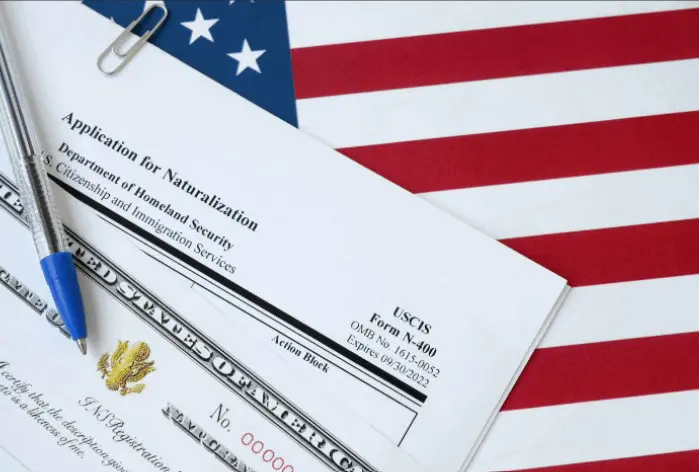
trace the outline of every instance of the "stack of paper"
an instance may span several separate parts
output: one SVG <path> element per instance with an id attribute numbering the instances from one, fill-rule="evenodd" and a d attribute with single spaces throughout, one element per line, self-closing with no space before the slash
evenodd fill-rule
<path id="1" fill-rule="evenodd" d="M 28 470 L 15 459 L 6 451 L 0 448 L 0 469 L 4 472 L 28 472 Z"/>
<path id="2" fill-rule="evenodd" d="M 94 470 L 98 457 L 115 470 L 232 470 L 459 471 L 468 466 L 500 407 L 568 291 L 565 280 L 313 140 L 155 48 L 146 47 L 118 77 L 104 77 L 95 66 L 96 57 L 121 32 L 119 27 L 79 4 L 22 2 L 2 5 L 19 53 L 45 150 L 45 164 L 61 192 L 61 212 L 71 230 L 74 252 L 87 278 L 82 279 L 91 313 L 90 358 L 76 361 L 66 345 L 31 256 L 31 249 L 6 159 L 0 159 L 0 227 L 8 229 L 0 253 L 0 302 L 5 316 L 0 355 L 0 387 L 11 393 L 0 397 L 0 418 L 8 418 L 23 435 L 0 433 L 0 444 L 34 471 L 61 469 Z M 78 378 L 66 379 L 61 369 L 68 362 L 80 362 Z M 43 444 L 47 453 L 37 458 L 30 440 Z M 22 382 L 33 385 L 23 392 L 11 391 Z"/>

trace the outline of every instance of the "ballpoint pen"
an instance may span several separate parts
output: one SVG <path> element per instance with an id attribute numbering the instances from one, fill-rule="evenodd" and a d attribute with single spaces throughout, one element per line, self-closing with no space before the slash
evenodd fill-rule
<path id="1" fill-rule="evenodd" d="M 2 131 L 20 194 L 21 201 L 31 230 L 43 273 L 52 295 L 56 308 L 73 340 L 75 340 L 84 355 L 87 351 L 87 330 L 83 302 L 77 278 L 77 272 L 67 245 L 63 227 L 54 204 L 46 170 L 42 161 L 42 151 L 32 119 L 29 115 L 27 102 L 19 83 L 15 65 L 8 53 L 10 49 L 5 25 L 0 18 L 0 119 L 2 123 Z"/>

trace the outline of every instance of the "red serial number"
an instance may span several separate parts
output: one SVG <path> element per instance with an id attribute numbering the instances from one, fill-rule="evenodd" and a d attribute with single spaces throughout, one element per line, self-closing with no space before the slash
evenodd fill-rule
<path id="1" fill-rule="evenodd" d="M 241 437 L 241 443 L 251 449 L 254 454 L 259 455 L 263 461 L 271 465 L 273 470 L 283 472 L 294 472 L 294 466 L 285 463 L 285 460 L 281 457 L 276 455 L 272 449 L 266 449 L 264 444 L 261 440 L 256 440 L 253 434 L 248 432 Z"/>

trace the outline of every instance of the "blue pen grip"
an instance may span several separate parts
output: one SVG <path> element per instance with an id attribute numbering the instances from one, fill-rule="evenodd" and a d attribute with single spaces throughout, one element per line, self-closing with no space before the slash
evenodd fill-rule
<path id="1" fill-rule="evenodd" d="M 45 257 L 40 262 L 46 280 L 56 304 L 56 308 L 73 340 L 87 338 L 87 330 L 83 302 L 78 282 L 77 272 L 70 252 L 58 252 Z"/>

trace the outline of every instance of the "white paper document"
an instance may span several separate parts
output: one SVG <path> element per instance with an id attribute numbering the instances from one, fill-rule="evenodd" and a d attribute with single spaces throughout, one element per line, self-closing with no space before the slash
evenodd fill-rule
<path id="1" fill-rule="evenodd" d="M 506 396 L 553 317 L 568 287 L 563 279 L 296 130 L 156 48 L 146 46 L 118 76 L 106 77 L 96 67 L 97 56 L 121 33 L 120 27 L 78 3 L 19 2 L 2 5 L 22 59 L 21 64 L 45 147 L 44 160 L 55 183 L 134 239 L 172 275 L 176 272 L 199 294 L 313 381 L 313 387 L 329 391 L 419 463 L 436 472 L 458 472 L 469 462 Z M 300 397 L 300 408 L 310 408 L 311 399 Z"/>
<path id="2" fill-rule="evenodd" d="M 22 465 L 21 463 L 5 450 L 0 447 L 0 471 L 5 472 L 29 472 L 27 468 Z"/>
<path id="3" fill-rule="evenodd" d="M 322 389 L 312 387 L 314 382 L 198 296 L 192 297 L 183 281 L 174 277 L 167 268 L 147 257 L 123 234 L 75 202 L 68 206 L 69 195 L 58 196 L 59 209 L 66 218 L 69 245 L 81 274 L 80 281 L 88 315 L 89 335 L 88 356 L 80 356 L 55 310 L 38 264 L 33 264 L 36 255 L 16 189 L 5 175 L 0 174 L 0 322 L 0 446 L 0 463 L 25 468 L 32 472 L 113 470 L 121 472 L 148 471 L 175 472 L 224 471 L 247 472 L 259 471 L 426 472 L 425 468 Z M 298 406 L 301 398 L 308 408 Z"/>

